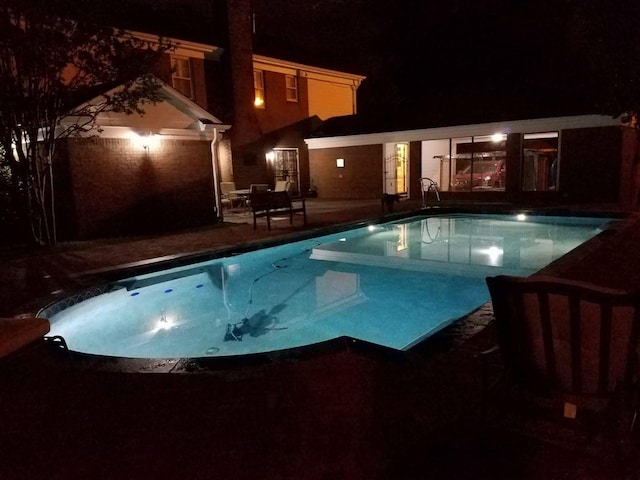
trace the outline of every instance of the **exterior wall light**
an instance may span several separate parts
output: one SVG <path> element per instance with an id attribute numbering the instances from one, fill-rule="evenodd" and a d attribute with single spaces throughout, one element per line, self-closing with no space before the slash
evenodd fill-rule
<path id="1" fill-rule="evenodd" d="M 159 136 L 150 132 L 148 133 L 137 133 L 133 134 L 131 138 L 135 146 L 138 148 L 144 149 L 145 151 L 149 151 L 149 149 L 157 146 L 159 142 Z"/>
<path id="2" fill-rule="evenodd" d="M 271 151 L 268 151 L 265 155 L 266 160 L 270 162 L 274 162 L 275 160 L 275 153 L 272 149 Z"/>
<path id="3" fill-rule="evenodd" d="M 339 168 L 344 168 L 345 166 L 345 162 L 344 158 L 337 158 L 336 161 L 336 166 Z"/>
<path id="4" fill-rule="evenodd" d="M 492 142 L 496 143 L 506 140 L 506 135 L 502 133 L 494 133 L 491 137 Z"/>

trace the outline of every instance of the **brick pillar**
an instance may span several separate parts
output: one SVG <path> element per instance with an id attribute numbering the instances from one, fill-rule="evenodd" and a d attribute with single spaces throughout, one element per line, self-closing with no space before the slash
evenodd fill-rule
<path id="1" fill-rule="evenodd" d="M 520 133 L 516 133 L 512 134 L 508 134 L 506 142 L 506 179 L 505 192 L 517 192 L 521 191 L 521 186 L 522 148 L 522 143 L 523 135 Z"/>

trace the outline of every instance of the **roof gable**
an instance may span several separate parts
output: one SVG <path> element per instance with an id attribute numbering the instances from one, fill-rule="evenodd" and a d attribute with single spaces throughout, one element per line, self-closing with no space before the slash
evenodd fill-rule
<path id="1" fill-rule="evenodd" d="M 163 130 L 201 132 L 205 130 L 209 130 L 214 127 L 221 131 L 227 130 L 230 126 L 224 124 L 217 118 L 191 100 L 163 82 L 158 80 L 161 84 L 160 96 L 163 100 L 155 104 L 146 104 L 142 107 L 144 114 L 128 114 L 120 112 L 110 112 L 100 113 L 97 117 L 97 127 L 87 134 L 93 135 L 110 136 L 109 129 L 126 129 L 136 132 L 151 132 L 158 133 Z M 100 96 L 114 93 L 122 87 L 118 86 L 78 106 L 75 110 L 79 110 L 84 107 L 99 102 Z M 70 116 L 61 121 L 62 126 L 70 125 L 76 121 L 76 117 Z"/>
<path id="2" fill-rule="evenodd" d="M 98 116 L 98 123 L 102 126 L 126 126 L 134 128 L 146 127 L 150 130 L 162 128 L 168 128 L 191 129 L 196 123 L 216 124 L 223 125 L 219 119 L 168 85 L 163 83 L 161 89 L 161 96 L 164 100 L 156 104 L 143 105 L 144 115 L 118 113 L 110 112 Z"/>

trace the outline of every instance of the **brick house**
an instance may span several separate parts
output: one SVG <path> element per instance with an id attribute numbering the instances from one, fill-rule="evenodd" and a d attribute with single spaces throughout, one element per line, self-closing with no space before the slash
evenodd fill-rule
<path id="1" fill-rule="evenodd" d="M 356 113 L 356 91 L 364 77 L 359 75 L 351 74 L 253 54 L 253 68 L 255 97 L 252 107 L 260 134 L 256 142 L 244 142 L 236 137 L 233 143 L 240 151 L 244 145 L 252 153 L 248 156 L 239 155 L 234 158 L 233 172 L 237 183 L 248 186 L 252 179 L 261 178 L 263 182 L 273 184 L 280 179 L 290 181 L 294 193 L 304 194 L 310 187 L 308 151 L 303 140 L 325 120 L 331 117 Z"/>
<path id="2" fill-rule="evenodd" d="M 249 1 L 224 2 L 227 24 L 222 29 L 227 37 L 216 35 L 223 46 L 173 38 L 176 49 L 164 55 L 153 73 L 165 83 L 163 90 L 165 101 L 158 105 L 145 107 L 145 116 L 105 114 L 97 119 L 100 129 L 83 138 L 71 138 L 60 142 L 54 168 L 56 225 L 59 239 L 80 239 L 164 231 L 215 222 L 223 217 L 218 186 L 221 181 L 234 181 L 238 188 L 248 188 L 251 183 L 274 183 L 280 179 L 290 180 L 299 194 L 310 188 L 308 158 L 304 140 L 323 118 L 356 113 L 356 90 L 365 77 L 255 54 L 253 50 Z M 135 35 L 150 42 L 165 32 L 139 33 Z"/>
<path id="3" fill-rule="evenodd" d="M 230 127 L 169 86 L 164 86 L 161 93 L 165 100 L 153 106 L 145 106 L 145 116 L 109 113 L 97 117 L 102 130 L 97 135 L 93 132 L 83 137 L 72 137 L 59 141 L 53 167 L 56 197 L 55 202 L 58 233 L 61 238 L 92 238 L 104 236 L 156 232 L 215 222 L 217 166 L 221 152 L 225 151 L 223 135 Z"/>

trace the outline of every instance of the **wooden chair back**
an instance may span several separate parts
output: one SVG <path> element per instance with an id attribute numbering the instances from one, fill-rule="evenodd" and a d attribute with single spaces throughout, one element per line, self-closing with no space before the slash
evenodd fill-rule
<path id="1" fill-rule="evenodd" d="M 275 192 L 288 192 L 290 187 L 290 182 L 288 181 L 282 180 L 276 182 L 274 189 Z"/>
<path id="2" fill-rule="evenodd" d="M 251 184 L 250 187 L 250 194 L 261 193 L 265 193 L 269 191 L 269 185 L 267 184 Z"/>
<path id="3" fill-rule="evenodd" d="M 504 275 L 486 278 L 493 305 L 500 349 L 513 378 L 522 383 L 551 389 L 567 394 L 607 398 L 623 383 L 629 385 L 634 381 L 638 370 L 640 323 L 640 298 L 638 294 L 599 287 L 591 284 L 543 276 L 525 278 Z"/>

